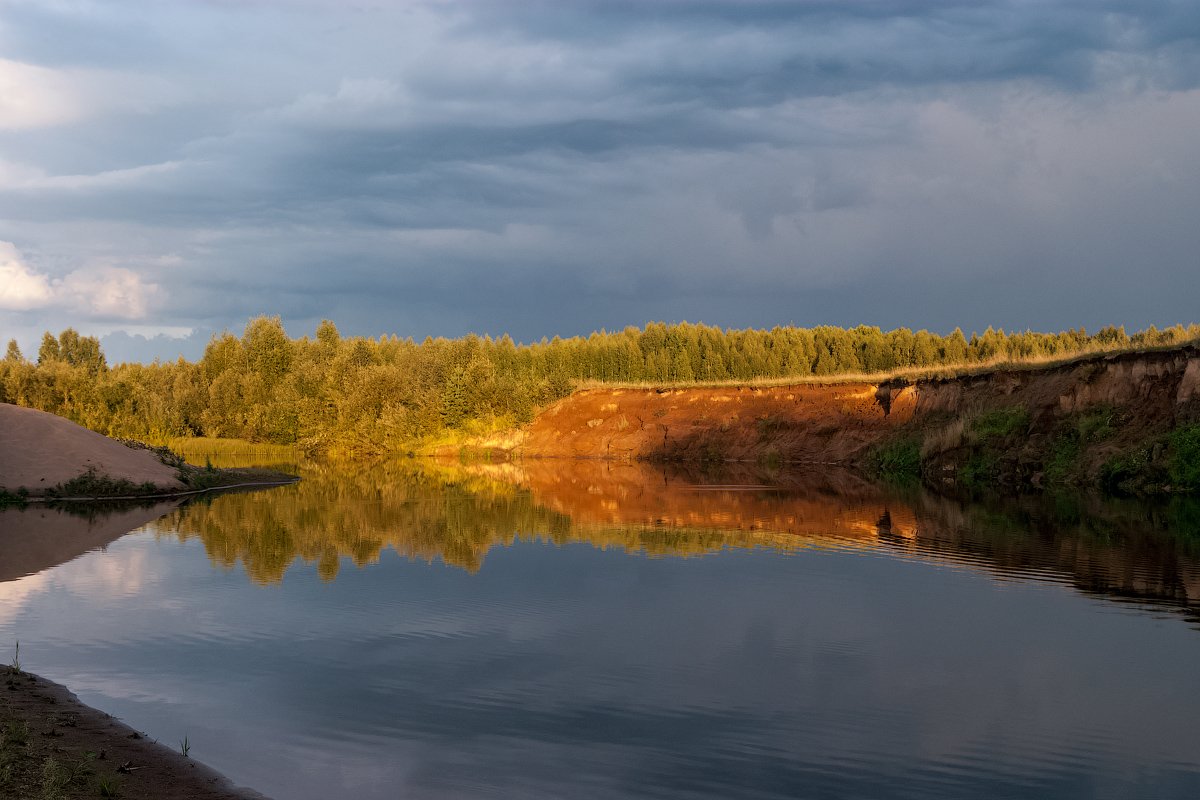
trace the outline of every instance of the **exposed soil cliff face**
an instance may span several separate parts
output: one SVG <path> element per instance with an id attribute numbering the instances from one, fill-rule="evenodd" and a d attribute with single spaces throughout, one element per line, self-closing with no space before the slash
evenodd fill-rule
<path id="1" fill-rule="evenodd" d="M 865 466 L 883 449 L 903 441 L 920 454 L 920 469 L 928 481 L 942 483 L 987 483 L 1039 486 L 1048 480 L 1072 483 L 1097 482 L 1106 470 L 1121 477 L 1115 465 L 1123 456 L 1138 468 L 1166 476 L 1167 433 L 1200 420 L 1200 350 L 1193 345 L 1171 350 L 1090 357 L 1060 366 L 998 370 L 984 374 L 902 383 L 833 383 L 764 388 L 596 389 L 580 391 L 543 411 L 526 430 L 513 452 L 526 457 L 570 457 L 680 461 L 747 461 Z"/>
<path id="2" fill-rule="evenodd" d="M 797 463 L 850 463 L 913 415 L 916 397 L 910 387 L 897 388 L 861 383 L 761 388 L 703 388 L 662 390 L 598 389 L 581 391 L 551 406 L 532 422 L 519 449 L 524 456 L 547 457 L 556 456 L 694 461 L 775 459 Z"/>

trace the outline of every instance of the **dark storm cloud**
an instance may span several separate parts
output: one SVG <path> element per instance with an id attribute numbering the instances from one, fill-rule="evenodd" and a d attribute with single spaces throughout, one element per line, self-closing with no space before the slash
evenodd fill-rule
<path id="1" fill-rule="evenodd" d="M 11 92 L 0 108 L 0 238 L 19 254 L 5 272 L 27 290 L 0 310 L 0 324 L 28 340 L 42 327 L 115 319 L 126 295 L 140 325 L 239 330 L 248 315 L 279 312 L 301 334 L 328 315 L 352 333 L 449 334 L 508 331 L 524 339 L 669 318 L 741 325 L 878 322 L 939 328 L 1172 322 L 1193 312 L 1187 287 L 1200 237 L 1188 216 L 1200 198 L 1200 7 L 1192 2 L 631 2 L 337 3 L 331 2 L 48 4 L 0 1 L 0 88 Z M 77 288 L 104 279 L 125 287 L 103 309 L 89 308 Z M 1126 278 L 1136 267 L 1149 300 L 1132 300 Z"/>
<path id="2" fill-rule="evenodd" d="M 1005 80 L 1024 77 L 1077 85 L 1095 81 L 1093 58 L 1100 53 L 1153 51 L 1176 45 L 1192 47 L 1200 35 L 1200 21 L 1192 2 L 1117 2 L 843 2 L 665 2 L 652 5 L 636 2 L 551 3 L 487 4 L 472 30 L 506 29 L 530 37 L 592 42 L 635 39 L 640 32 L 654 29 L 677 39 L 711 42 L 759 33 L 785 46 L 749 53 L 740 61 L 719 62 L 711 71 L 665 57 L 659 69 L 631 77 L 634 85 L 657 86 L 682 95 L 691 93 L 734 105 L 765 102 L 802 93 L 838 92 L 879 85 Z M 1200 74 L 1193 63 L 1187 77 L 1191 86 Z"/>

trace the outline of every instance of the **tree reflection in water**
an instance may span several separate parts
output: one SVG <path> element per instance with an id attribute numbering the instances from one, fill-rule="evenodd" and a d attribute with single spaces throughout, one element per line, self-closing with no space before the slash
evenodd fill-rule
<path id="1" fill-rule="evenodd" d="M 1009 575 L 1068 583 L 1085 592 L 1192 606 L 1200 599 L 1200 505 L 1183 499 L 1156 505 L 1089 498 L 1019 499 L 973 505 L 921 492 L 876 486 L 849 472 L 761 472 L 748 468 L 705 473 L 634 464 L 593 461 L 533 461 L 520 464 L 459 464 L 409 460 L 369 465 L 306 464 L 301 483 L 265 492 L 223 495 L 185 505 L 157 523 L 159 534 L 200 539 L 213 562 L 231 569 L 240 563 L 251 580 L 263 585 L 278 582 L 297 560 L 315 564 L 322 580 L 334 580 L 344 559 L 361 568 L 377 561 L 387 547 L 406 557 L 479 571 L 490 549 L 519 542 L 580 543 L 649 556 L 696 556 L 731 548 L 873 548 Z"/>

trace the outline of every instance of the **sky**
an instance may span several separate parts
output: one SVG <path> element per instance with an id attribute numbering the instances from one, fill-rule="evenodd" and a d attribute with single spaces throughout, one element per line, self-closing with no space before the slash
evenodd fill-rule
<path id="1" fill-rule="evenodd" d="M 828 324 L 963 330 L 1166 325 L 1200 319 L 1200 4 L 1192 0 L 380 0 L 147 0 L 0 0 L 0 335 L 34 349 L 43 331 L 67 327 L 102 336 L 110 361 L 198 355 L 214 331 L 241 330 L 254 315 L 279 315 L 292 336 L 311 335 L 321 318 L 333 319 L 345 335 L 456 336 L 471 332 L 533 340 L 663 320 L 740 327 Z"/>

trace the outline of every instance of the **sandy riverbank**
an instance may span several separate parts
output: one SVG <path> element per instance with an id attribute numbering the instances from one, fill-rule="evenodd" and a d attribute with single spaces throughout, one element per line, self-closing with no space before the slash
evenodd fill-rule
<path id="1" fill-rule="evenodd" d="M 0 487 L 14 493 L 23 489 L 33 496 L 77 478 L 89 471 L 135 485 L 147 485 L 161 492 L 181 491 L 188 488 L 179 478 L 176 469 L 163 463 L 152 451 L 135 449 L 53 414 L 9 404 L 0 404 Z"/>
<path id="2" fill-rule="evenodd" d="M 19 503 L 43 500 L 155 500 L 184 497 L 210 491 L 271 486 L 295 482 L 295 476 L 258 468 L 215 469 L 195 467 L 164 448 L 152 448 L 136 442 L 125 443 L 87 429 L 67 419 L 38 410 L 0 403 L 0 500 Z"/>

